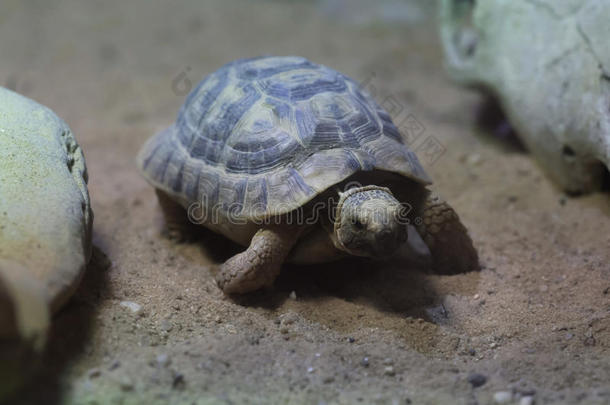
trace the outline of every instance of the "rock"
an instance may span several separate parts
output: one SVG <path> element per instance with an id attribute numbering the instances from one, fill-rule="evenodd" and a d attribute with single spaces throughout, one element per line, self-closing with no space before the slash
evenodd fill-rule
<path id="1" fill-rule="evenodd" d="M 166 319 L 163 319 L 160 326 L 161 331 L 167 333 L 171 332 L 173 329 L 173 325 L 170 320 Z"/>
<path id="2" fill-rule="evenodd" d="M 134 302 L 130 301 L 121 301 L 119 305 L 122 307 L 129 309 L 131 313 L 136 314 L 140 313 L 142 306 Z"/>
<path id="3" fill-rule="evenodd" d="M 19 338 L 30 343 L 39 351 L 43 348 L 51 314 L 57 311 L 71 296 L 81 279 L 92 253 L 91 240 L 92 215 L 87 187 L 87 173 L 83 154 L 67 124 L 47 108 L 16 93 L 0 87 L 0 245 L 2 249 L 0 255 L 0 338 Z"/>
<path id="4" fill-rule="evenodd" d="M 519 405 L 534 405 L 535 401 L 533 396 L 525 396 L 520 399 Z"/>
<path id="5" fill-rule="evenodd" d="M 156 365 L 161 368 L 165 368 L 171 364 L 171 359 L 167 354 L 163 353 L 156 356 L 155 363 Z"/>
<path id="6" fill-rule="evenodd" d="M 299 315 L 293 311 L 289 311 L 279 316 L 280 323 L 283 325 L 291 325 L 298 321 L 299 319 Z"/>
<path id="7" fill-rule="evenodd" d="M 499 404 L 506 404 L 512 401 L 512 393 L 509 391 L 500 391 L 495 393 L 494 393 L 493 397 L 494 403 Z"/>
<path id="8" fill-rule="evenodd" d="M 101 370 L 98 368 L 91 368 L 87 373 L 88 378 L 91 379 L 98 377 L 101 375 Z"/>
<path id="9" fill-rule="evenodd" d="M 328 384 L 334 382 L 335 379 L 334 376 L 330 375 L 326 376 L 325 376 L 322 381 L 323 383 Z"/>
<path id="10" fill-rule="evenodd" d="M 472 153 L 474 154 L 469 154 L 466 159 L 466 163 L 471 166 L 478 166 L 482 161 L 481 155 L 477 153 Z"/>
<path id="11" fill-rule="evenodd" d="M 116 360 L 111 363 L 111 364 L 108 368 L 109 371 L 112 371 L 120 367 L 121 364 L 120 361 Z"/>
<path id="12" fill-rule="evenodd" d="M 510 123 L 550 177 L 569 193 L 580 193 L 598 190 L 603 186 L 605 168 L 610 168 L 610 112 L 608 108 L 610 83 L 610 49 L 607 45 L 607 23 L 610 19 L 610 3 L 606 0 L 589 0 L 573 1 L 493 0 L 481 1 L 441 0 L 441 37 L 445 53 L 446 65 L 452 78 L 467 86 L 480 88 L 497 95 Z"/>
<path id="13" fill-rule="evenodd" d="M 134 386 L 132 379 L 129 376 L 125 375 L 121 377 L 119 381 L 119 385 L 122 391 L 128 392 L 133 390 Z"/>
<path id="14" fill-rule="evenodd" d="M 186 384 L 185 379 L 183 374 L 178 372 L 175 372 L 173 377 L 172 384 L 172 388 L 175 389 L 182 389 L 184 388 Z"/>
<path id="15" fill-rule="evenodd" d="M 370 362 L 369 364 L 369 359 L 368 357 L 364 357 L 361 361 L 361 363 L 360 361 L 361 366 L 365 367 L 365 368 L 369 366 Z"/>
<path id="16" fill-rule="evenodd" d="M 390 376 L 394 376 L 395 375 L 395 371 L 393 366 L 386 366 L 384 369 L 384 375 Z"/>
<path id="17" fill-rule="evenodd" d="M 84 273 L 92 252 L 91 238 L 92 214 L 87 186 L 87 173 L 83 154 L 67 124 L 46 107 L 0 86 L 0 337 L 4 349 L 0 354 L 0 402 L 25 381 L 24 377 L 29 369 L 34 368 L 45 345 L 52 314 L 56 313 L 74 293 Z"/>
<path id="18" fill-rule="evenodd" d="M 291 291 L 289 295 L 289 298 L 292 300 L 296 300 L 297 298 L 296 292 L 295 291 Z"/>
<path id="19" fill-rule="evenodd" d="M 477 388 L 484 385 L 487 381 L 487 377 L 485 375 L 478 373 L 472 373 L 468 375 L 467 379 L 470 384 L 475 388 Z"/>

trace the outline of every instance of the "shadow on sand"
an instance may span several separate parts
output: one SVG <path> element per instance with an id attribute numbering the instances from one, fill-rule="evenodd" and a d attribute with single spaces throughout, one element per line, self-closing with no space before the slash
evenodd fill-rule
<path id="1" fill-rule="evenodd" d="M 111 265 L 108 258 L 99 247 L 94 245 L 92 257 L 80 286 L 70 301 L 54 316 L 45 351 L 39 358 L 31 358 L 37 365 L 36 370 L 25 385 L 7 404 L 57 404 L 61 403 L 62 381 L 60 380 L 64 370 L 73 359 L 86 353 L 88 346 L 92 344 L 91 337 L 94 323 L 98 310 L 98 302 L 107 289 L 107 271 Z"/>

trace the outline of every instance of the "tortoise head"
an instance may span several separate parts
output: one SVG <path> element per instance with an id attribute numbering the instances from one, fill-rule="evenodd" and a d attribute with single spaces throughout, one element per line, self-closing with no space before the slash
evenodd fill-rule
<path id="1" fill-rule="evenodd" d="M 391 256 L 399 247 L 406 242 L 408 236 L 407 222 L 403 205 L 392 195 L 389 189 L 376 186 L 367 186 L 358 188 L 353 188 L 344 193 L 340 193 L 340 199 L 337 207 L 334 228 L 334 242 L 337 248 L 355 256 L 363 256 L 375 258 L 383 258 Z"/>

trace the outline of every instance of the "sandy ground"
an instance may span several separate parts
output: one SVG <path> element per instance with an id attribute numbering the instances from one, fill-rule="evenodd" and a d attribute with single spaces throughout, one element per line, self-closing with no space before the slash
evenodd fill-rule
<path id="1" fill-rule="evenodd" d="M 303 403 L 488 404 L 507 390 L 514 403 L 532 395 L 536 403 L 610 404 L 610 196 L 602 193 L 570 199 L 553 186 L 526 153 L 500 129 L 483 97 L 453 86 L 443 74 L 442 59 L 429 9 L 413 4 L 389 6 L 363 19 L 363 2 L 329 1 L 324 3 L 275 1 L 92 2 L 66 1 L 57 2 L 4 0 L 0 6 L 0 82 L 51 107 L 70 124 L 86 154 L 95 219 L 95 252 L 87 276 L 73 300 L 57 315 L 41 375 L 20 396 L 20 403 L 111 404 Z M 134 155 L 147 137 L 171 123 L 190 86 L 231 59 L 261 54 L 298 54 L 330 66 L 366 83 L 367 89 L 389 108 L 399 125 L 410 114 L 426 128 L 412 146 L 427 154 L 422 160 L 436 182 L 434 187 L 456 207 L 471 233 L 481 257 L 483 271 L 453 276 L 433 276 L 418 270 L 416 264 L 403 259 L 383 264 L 358 260 L 316 267 L 287 267 L 273 289 L 236 301 L 224 298 L 213 282 L 211 268 L 236 251 L 234 246 L 205 232 L 193 243 L 175 245 L 162 235 L 163 221 L 152 190 L 135 170 Z M 120 304 L 126 300 L 142 306 L 136 314 Z M 473 386 L 473 372 L 486 377 L 483 386 Z"/>

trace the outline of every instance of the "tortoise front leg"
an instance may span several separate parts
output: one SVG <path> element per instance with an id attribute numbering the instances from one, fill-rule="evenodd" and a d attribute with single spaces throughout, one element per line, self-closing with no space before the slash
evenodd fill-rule
<path id="1" fill-rule="evenodd" d="M 479 269 L 477 252 L 465 227 L 461 222 L 455 210 L 448 203 L 430 192 L 423 206 L 421 213 L 421 221 L 416 221 L 415 226 L 420 235 L 429 248 L 432 258 L 433 271 L 442 274 L 454 274 Z"/>
<path id="2" fill-rule="evenodd" d="M 279 273 L 285 259 L 297 241 L 302 229 L 288 226 L 276 225 L 260 229 L 253 237 L 247 250 L 234 256 L 221 265 L 220 269 L 216 276 L 217 285 L 227 294 L 240 294 L 250 292 L 266 286 L 272 285 Z"/>

